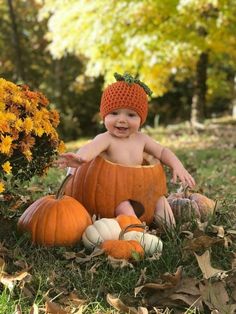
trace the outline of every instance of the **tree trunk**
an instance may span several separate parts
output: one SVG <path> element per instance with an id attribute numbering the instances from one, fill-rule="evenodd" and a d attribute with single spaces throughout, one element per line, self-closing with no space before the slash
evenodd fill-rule
<path id="1" fill-rule="evenodd" d="M 206 82 L 207 78 L 208 54 L 206 52 L 202 52 L 199 57 L 196 68 L 196 76 L 194 90 L 194 94 L 192 99 L 191 110 L 191 122 L 193 126 L 201 122 L 205 116 L 205 103 L 207 87 L 207 86 Z"/>
<path id="2" fill-rule="evenodd" d="M 15 52 L 16 71 L 18 80 L 25 80 L 25 76 L 24 69 L 22 61 L 22 56 L 19 37 L 18 31 L 15 14 L 12 2 L 12 0 L 7 0 L 8 7 L 9 11 L 10 21 L 11 19 L 11 25 L 13 33 L 13 44 Z"/>
<path id="3" fill-rule="evenodd" d="M 235 120 L 236 118 L 236 75 L 235 73 L 234 80 L 234 86 L 233 93 L 232 108 L 232 116 Z"/>

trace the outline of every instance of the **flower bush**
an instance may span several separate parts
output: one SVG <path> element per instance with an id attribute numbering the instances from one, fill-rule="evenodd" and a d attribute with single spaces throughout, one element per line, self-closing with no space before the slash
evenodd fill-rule
<path id="1" fill-rule="evenodd" d="M 35 175 L 40 175 L 44 174 L 57 154 L 64 151 L 64 144 L 59 138 L 56 129 L 59 123 L 59 115 L 56 110 L 47 108 L 49 102 L 43 94 L 37 91 L 32 91 L 25 85 L 17 85 L 0 77 L 0 194 L 4 191 L 9 183 L 13 186 L 15 182 L 29 181 Z"/>

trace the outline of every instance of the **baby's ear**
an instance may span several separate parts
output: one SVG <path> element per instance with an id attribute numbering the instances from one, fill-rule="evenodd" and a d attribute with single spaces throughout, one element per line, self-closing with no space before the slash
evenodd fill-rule
<path id="1" fill-rule="evenodd" d="M 104 118 L 106 117 L 103 118 L 100 112 L 99 112 L 97 116 L 98 116 L 99 122 L 100 124 L 104 124 Z"/>

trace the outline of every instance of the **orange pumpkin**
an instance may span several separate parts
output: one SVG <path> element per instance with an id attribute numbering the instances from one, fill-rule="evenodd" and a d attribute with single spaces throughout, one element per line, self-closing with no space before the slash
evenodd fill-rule
<path id="1" fill-rule="evenodd" d="M 137 254 L 140 258 L 144 256 L 144 250 L 140 243 L 134 240 L 127 240 L 129 241 L 123 240 L 106 240 L 101 244 L 101 248 L 105 251 L 106 254 L 111 256 L 117 259 L 124 259 L 129 260 L 134 259 L 135 254 Z"/>
<path id="2" fill-rule="evenodd" d="M 125 230 L 128 226 L 136 224 L 141 225 L 142 225 L 142 222 L 135 216 L 124 215 L 120 215 L 116 217 L 116 219 L 119 224 L 121 228 L 121 230 Z M 129 228 L 129 231 L 141 231 L 140 227 L 136 228 L 131 228 L 133 227 Z"/>
<path id="3" fill-rule="evenodd" d="M 79 168 L 75 170 L 73 177 L 67 185 L 65 191 L 66 194 L 75 198 L 84 205 L 91 215 L 95 214 L 97 216 L 111 218 L 115 216 L 115 209 L 123 200 L 133 200 L 142 204 L 145 210 L 143 214 L 139 217 L 141 221 L 145 221 L 148 224 L 152 222 L 156 203 L 159 197 L 166 194 L 166 177 L 161 163 L 157 161 L 155 165 L 127 166 L 116 164 L 99 157 L 98 157 L 93 160 L 80 166 Z"/>
<path id="4" fill-rule="evenodd" d="M 88 225 L 93 224 L 90 216 L 84 207 L 76 200 L 71 197 L 61 195 L 66 181 L 64 181 L 56 196 L 52 195 L 45 196 L 39 199 L 29 206 L 19 219 L 18 224 L 18 230 L 29 232 L 33 243 L 48 246 L 57 246 L 61 245 L 63 246 L 72 245 L 81 240 L 82 234 Z"/>

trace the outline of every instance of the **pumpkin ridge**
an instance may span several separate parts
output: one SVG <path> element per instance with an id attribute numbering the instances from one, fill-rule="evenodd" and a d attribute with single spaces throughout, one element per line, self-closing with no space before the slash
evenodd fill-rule
<path id="1" fill-rule="evenodd" d="M 50 210 L 47 209 L 47 204 L 45 204 L 45 209 L 46 215 L 45 219 L 46 221 L 44 225 L 44 229 L 43 242 L 40 243 L 45 243 L 48 245 L 54 245 L 54 241 L 55 227 L 56 224 L 51 222 L 57 221 L 56 220 L 56 216 L 57 208 L 56 208 L 58 201 L 57 203 L 57 199 L 54 199 Z"/>
<path id="2" fill-rule="evenodd" d="M 65 244 L 69 242 L 70 232 L 71 232 L 70 228 L 68 224 L 69 219 L 65 206 L 65 199 L 61 200 L 62 203 L 57 202 L 56 207 L 56 226 L 55 230 L 54 243 L 61 243 Z M 62 223 L 62 222 L 66 222 L 67 223 Z"/>
<path id="3" fill-rule="evenodd" d="M 96 183 L 97 181 L 97 184 L 92 184 L 92 189 L 90 184 L 90 189 L 89 193 L 90 193 L 93 195 L 92 200 L 91 209 L 93 214 L 94 214 L 97 216 L 99 214 L 96 209 L 98 200 L 97 193 L 95 193 L 99 186 L 99 175 L 100 171 L 104 171 L 102 168 L 103 164 L 101 159 L 99 157 L 98 159 L 98 163 L 96 166 L 96 171 L 94 171 L 93 172 L 92 167 L 94 167 L 94 164 L 92 164 L 90 165 L 87 173 L 91 174 L 90 175 L 90 179 L 93 180 L 93 178 Z"/>
<path id="4" fill-rule="evenodd" d="M 38 215 L 35 217 L 34 218 L 35 223 L 34 230 L 34 239 L 36 240 L 32 242 L 34 242 L 43 243 L 44 239 L 44 225 L 42 222 L 45 218 L 44 214 L 46 210 L 45 206 L 52 202 L 52 199 L 48 199 L 47 196 L 44 200 L 44 202 L 39 206 Z"/>
<path id="5" fill-rule="evenodd" d="M 68 240 L 67 238 L 68 243 L 74 243 L 76 242 L 76 238 L 78 234 L 78 227 L 77 229 L 78 224 L 76 223 L 75 218 L 76 215 L 73 214 L 76 212 L 78 212 L 78 208 L 76 206 L 74 202 L 73 203 L 66 197 L 65 196 L 64 202 L 65 202 L 64 206 L 65 206 L 64 210 L 65 214 L 69 219 L 70 225 L 68 229 L 69 229 L 68 236 Z M 82 222 L 80 218 L 79 226 L 82 227 Z M 74 235 L 74 232 L 76 232 L 76 236 L 72 236 Z M 68 205 L 66 204 L 67 202 L 68 204 Z"/>
<path id="6" fill-rule="evenodd" d="M 20 222 L 18 222 L 18 225 L 20 229 L 24 229 L 25 227 L 28 223 L 32 223 L 32 221 L 31 221 L 34 214 L 35 213 L 36 213 L 38 209 L 37 208 L 38 203 L 40 203 L 40 199 L 38 199 L 38 200 L 30 205 L 23 213 L 20 219 Z"/>

